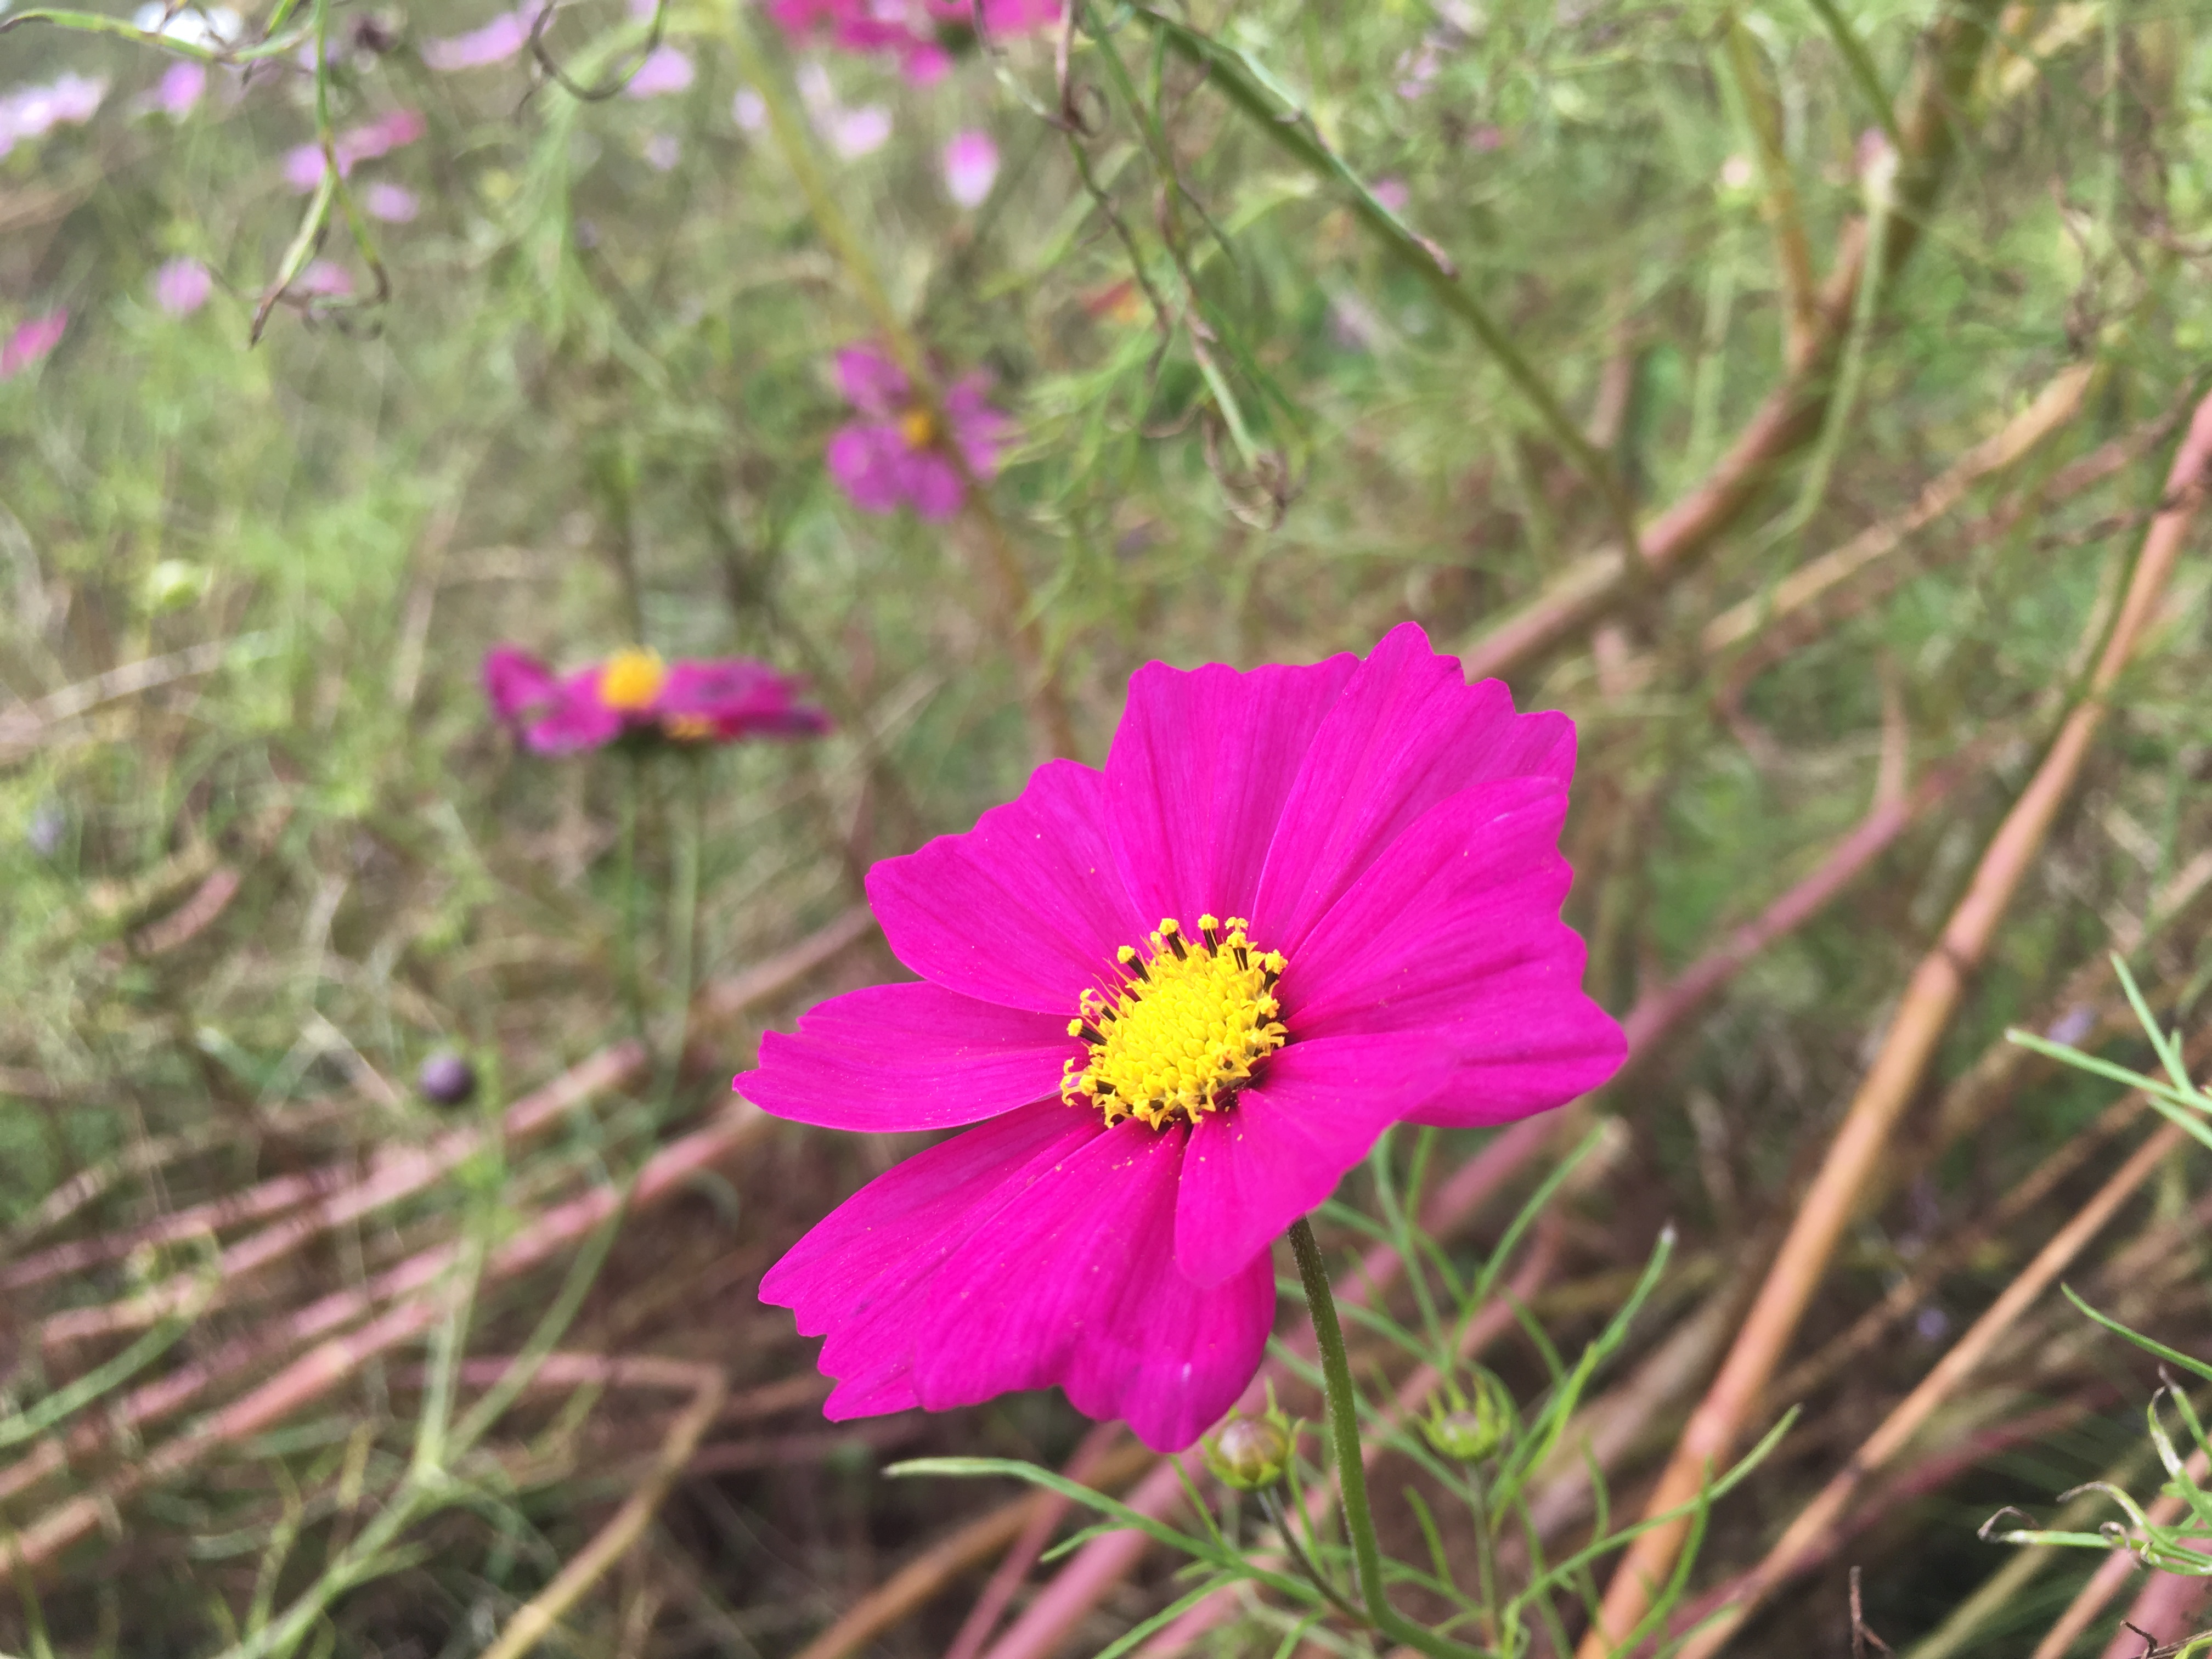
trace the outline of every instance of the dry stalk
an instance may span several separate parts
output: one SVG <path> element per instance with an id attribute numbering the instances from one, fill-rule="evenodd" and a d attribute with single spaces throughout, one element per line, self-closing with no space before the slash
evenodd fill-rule
<path id="1" fill-rule="evenodd" d="M 1810 1298 L 1905 1105 L 1916 1092 L 1972 972 L 1984 957 L 2002 914 L 2045 839 L 2108 708 L 2108 696 L 2144 635 L 2163 595 L 2199 503 L 2199 479 L 2212 459 L 2212 397 L 2200 403 L 2169 474 L 2166 498 L 2172 503 L 2154 520 L 2083 697 L 2063 722 L 2044 761 L 1985 849 L 1971 884 L 1933 949 L 1916 969 L 1879 1053 L 1798 1211 L 1790 1231 L 1719 1374 L 1692 1416 L 1644 1512 L 1651 1516 L 1687 1503 L 1733 1452 Z M 1655 1586 L 1666 1581 L 1689 1524 L 1678 1522 L 1640 1534 L 1620 1563 L 1580 1650 L 1580 1659 L 1601 1659 L 1644 1620 Z"/>
<path id="2" fill-rule="evenodd" d="M 1867 1481 L 1910 1443 L 1938 1409 L 1968 1380 L 2023 1316 L 2165 1160 L 2188 1142 L 2187 1132 L 2178 1124 L 2166 1123 L 2147 1139 L 2021 1272 L 1792 1522 L 1759 1564 L 1736 1583 L 1727 1613 L 1694 1635 L 1680 1651 L 1684 1659 L 1711 1659 L 1782 1583 L 1814 1565 L 1824 1555 L 1823 1540 L 1836 1530 L 1846 1509 Z"/>
<path id="3" fill-rule="evenodd" d="M 610 1365 L 601 1359 L 599 1376 L 581 1379 L 611 1386 L 689 1387 L 693 1399 L 671 1425 L 653 1466 L 607 1523 L 532 1600 L 520 1609 L 484 1655 L 484 1659 L 521 1659 L 556 1628 L 562 1616 L 632 1549 L 721 1409 L 727 1395 L 727 1382 L 720 1368 L 699 1363 L 659 1361 L 650 1373 L 631 1361 Z M 555 1356 L 538 1367 L 538 1381 L 546 1382 L 545 1367 L 558 1359 L 598 1360 L 598 1356 Z"/>
<path id="4" fill-rule="evenodd" d="M 1603 549 L 1573 563 L 1521 610 L 1469 639 L 1462 652 L 1471 676 L 1511 678 L 1636 598 L 1677 578 L 1692 568 L 1756 498 L 1779 466 L 1818 434 L 1834 390 L 1836 369 L 1866 270 L 1863 227 L 1855 227 L 1842 238 L 1835 264 L 1820 297 L 1818 322 L 1802 364 L 1784 379 L 1705 477 L 1640 531 L 1638 568 L 1621 546 Z M 1997 0 L 1968 0 L 1929 30 L 1905 115 L 1896 200 L 1879 279 L 1886 282 L 1913 252 L 1952 163 L 1958 112 L 1966 108 Z"/>

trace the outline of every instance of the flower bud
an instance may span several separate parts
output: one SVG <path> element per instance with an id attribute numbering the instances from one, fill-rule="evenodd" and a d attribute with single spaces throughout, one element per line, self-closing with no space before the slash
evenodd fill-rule
<path id="1" fill-rule="evenodd" d="M 443 1106 L 456 1106 L 467 1102 L 475 1092 L 477 1079 L 474 1069 L 464 1057 L 451 1050 L 440 1050 L 428 1056 L 422 1064 L 416 1079 L 418 1091 L 428 1102 Z"/>
<path id="2" fill-rule="evenodd" d="M 1516 1425 L 1515 1407 L 1502 1382 L 1490 1371 L 1478 1367 L 1474 1371 L 1474 1398 L 1470 1402 L 1456 1387 L 1450 1389 L 1452 1400 L 1449 1408 L 1441 1403 L 1422 1424 L 1424 1434 L 1432 1449 L 1443 1456 L 1469 1464 L 1485 1462 L 1504 1448 Z"/>
<path id="3" fill-rule="evenodd" d="M 1218 1433 L 1203 1443 L 1202 1454 L 1206 1466 L 1225 1486 L 1240 1492 L 1259 1491 L 1272 1487 L 1282 1480 L 1291 1451 L 1291 1437 L 1278 1413 L 1253 1419 L 1234 1414 Z"/>

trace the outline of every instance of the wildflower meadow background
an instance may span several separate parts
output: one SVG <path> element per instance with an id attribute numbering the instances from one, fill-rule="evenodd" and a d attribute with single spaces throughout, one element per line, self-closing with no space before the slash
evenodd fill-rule
<path id="1" fill-rule="evenodd" d="M 0 1656 L 761 1656 L 1148 1655 L 2175 1656 L 2212 1624 L 2212 1104 L 2200 1087 L 2211 939 L 2212 62 L 2197 9 L 2162 0 L 435 0 L 0 9 Z M 1474 1064 L 1444 1002 L 1326 1146 L 1291 1134 L 1265 1195 L 1179 1237 L 1170 1194 L 1111 1235 L 1157 1361 L 1187 1280 L 1215 1285 L 1237 1350 L 1204 1380 L 1237 1414 L 1188 1450 L 1192 1395 L 1066 1354 L 1065 1324 L 844 1323 L 940 1258 L 882 1256 L 843 1201 L 893 1169 L 968 1169 L 945 1128 L 1003 1136 L 1154 1078 L 1181 1109 L 1084 1120 L 1094 1143 L 1164 1147 L 1324 1050 L 1301 984 L 1349 985 L 1367 936 L 1279 906 L 1087 934 L 1030 870 L 1158 807 L 1164 862 L 1257 855 L 1178 830 L 1231 810 L 1044 764 L 1164 755 L 1157 779 L 1292 778 L 1311 731 L 1171 689 L 1204 664 L 1348 676 L 1415 663 L 1503 732 L 1505 682 L 1547 813 L 1486 910 L 1443 854 L 1370 931 L 1458 988 L 1534 963 L 1510 1040 L 1573 1028 L 1576 1059 L 1455 1114 L 1431 1097 Z M 1273 844 L 1350 882 L 1413 841 L 1345 854 L 1351 825 L 1482 783 L 1495 757 L 1398 714 L 1352 727 L 1374 757 Z M 1112 1048 L 1129 1000 L 1042 1010 L 1023 976 L 1076 937 L 1232 1008 L 1241 1048 L 1203 1075 Z M 945 1076 L 1026 1020 L 1056 1044 L 1040 1091 L 978 1105 Z M 1029 788 L 1076 805 L 1046 852 L 959 836 Z M 862 1012 L 969 1000 L 893 1043 Z M 992 1308 L 1049 1302 L 1006 1254 Z"/>

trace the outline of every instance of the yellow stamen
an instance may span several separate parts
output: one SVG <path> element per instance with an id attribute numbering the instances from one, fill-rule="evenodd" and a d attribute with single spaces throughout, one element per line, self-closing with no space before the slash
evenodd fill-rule
<path id="1" fill-rule="evenodd" d="M 1133 1115 L 1156 1129 L 1180 1115 L 1194 1123 L 1200 1113 L 1224 1109 L 1261 1060 L 1288 1039 L 1273 990 L 1286 964 L 1283 956 L 1252 948 L 1243 917 L 1220 921 L 1209 915 L 1200 918 L 1199 938 L 1188 938 L 1175 918 L 1164 919 L 1151 937 L 1149 957 L 1126 945 L 1116 955 L 1128 977 L 1109 994 L 1086 990 L 1067 1030 L 1087 1044 L 1085 1056 L 1066 1061 L 1060 1094 L 1070 1104 L 1086 1100 L 1100 1108 L 1109 1124 Z"/>
<path id="2" fill-rule="evenodd" d="M 937 428 L 935 420 L 926 408 L 915 407 L 902 414 L 898 423 L 902 437 L 909 447 L 916 450 L 933 447 L 937 441 Z"/>
<path id="3" fill-rule="evenodd" d="M 667 671 L 658 653 L 647 649 L 631 647 L 614 653 L 602 667 L 599 684 L 599 698 L 607 708 L 625 712 L 642 711 L 651 707 L 667 679 Z"/>

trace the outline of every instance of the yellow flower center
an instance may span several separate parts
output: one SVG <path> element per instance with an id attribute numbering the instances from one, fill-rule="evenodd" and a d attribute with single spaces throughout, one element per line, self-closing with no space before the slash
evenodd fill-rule
<path id="1" fill-rule="evenodd" d="M 629 647 L 612 653 L 602 668 L 599 684 L 600 699 L 608 708 L 628 712 L 641 711 L 651 707 L 667 679 L 667 671 L 658 653 L 649 649 Z"/>
<path id="2" fill-rule="evenodd" d="M 1086 990 L 1068 1032 L 1085 1041 L 1086 1054 L 1066 1062 L 1060 1094 L 1071 1104 L 1086 1099 L 1103 1110 L 1109 1125 L 1133 1115 L 1158 1129 L 1179 1115 L 1194 1122 L 1201 1112 L 1223 1109 L 1260 1062 L 1288 1038 L 1273 990 L 1286 964 L 1284 957 L 1251 947 L 1243 918 L 1231 917 L 1224 924 L 1210 915 L 1200 917 L 1200 939 L 1187 939 L 1175 918 L 1164 919 L 1149 939 L 1150 957 L 1125 945 L 1117 954 L 1125 977 L 1111 994 Z"/>
<path id="3" fill-rule="evenodd" d="M 926 408 L 915 407 L 904 413 L 898 422 L 902 439 L 909 447 L 917 450 L 932 447 L 937 442 L 937 428 L 935 420 Z"/>

